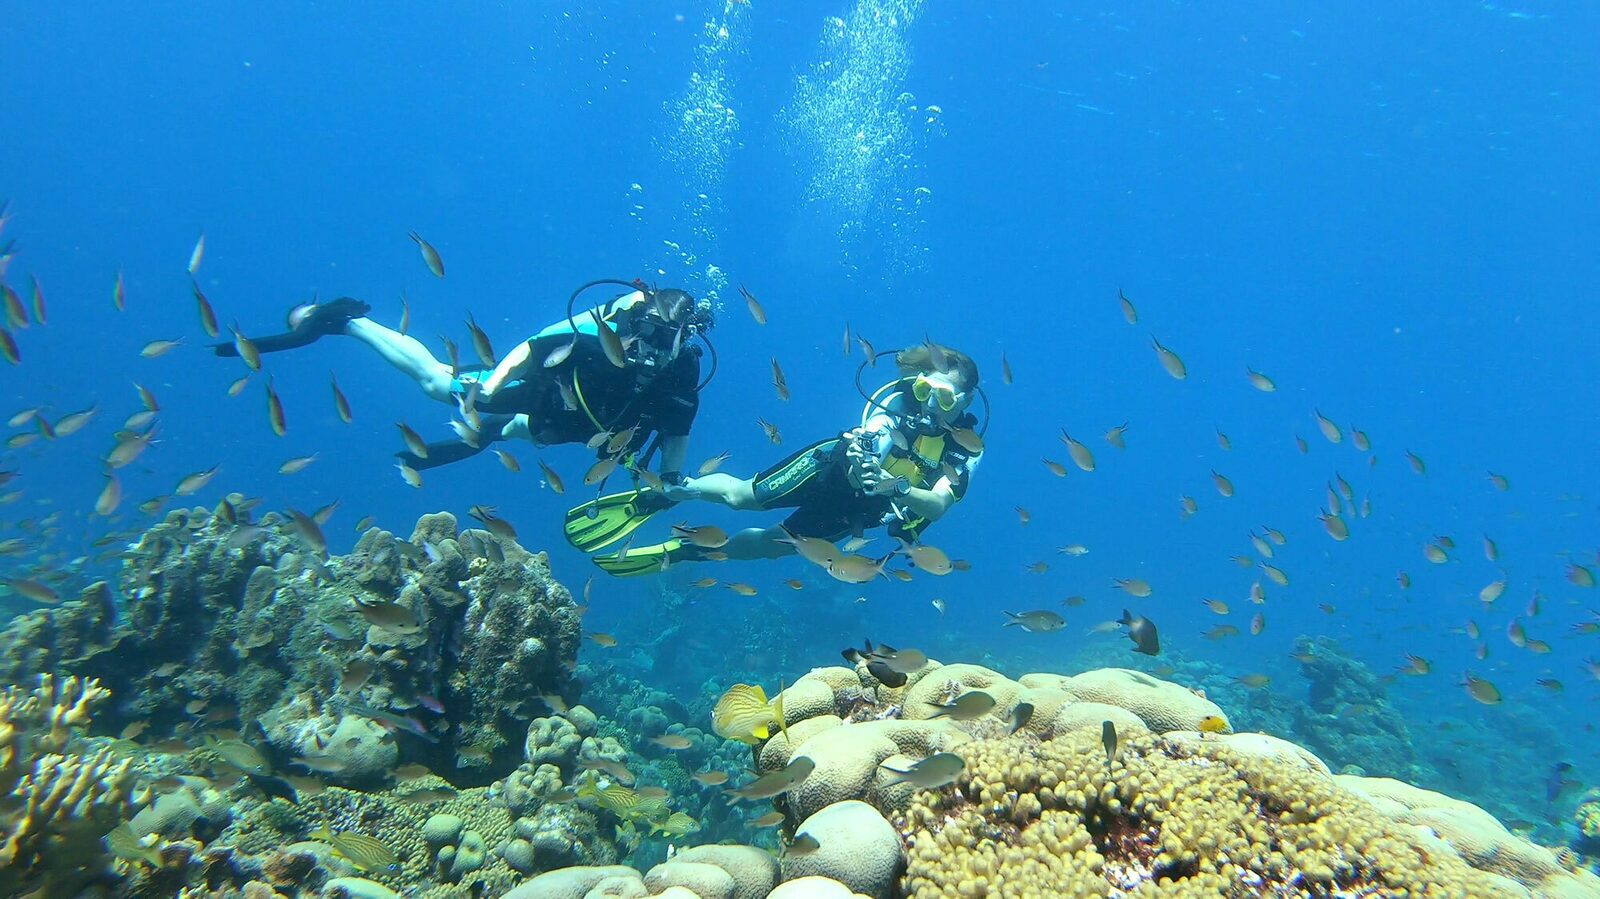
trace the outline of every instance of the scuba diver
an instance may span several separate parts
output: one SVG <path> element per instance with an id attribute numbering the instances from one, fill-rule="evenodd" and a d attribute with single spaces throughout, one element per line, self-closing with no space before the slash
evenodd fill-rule
<path id="1" fill-rule="evenodd" d="M 413 469 L 432 468 L 471 457 L 498 440 L 521 438 L 538 444 L 585 443 L 634 470 L 645 468 L 658 448 L 661 454 L 659 481 L 666 485 L 680 483 L 690 429 L 699 408 L 699 392 L 711 378 L 701 381 L 699 340 L 712 354 L 711 374 L 715 373 L 715 351 L 706 336 L 714 323 L 710 304 L 676 288 L 651 289 L 639 281 L 601 279 L 581 285 L 568 299 L 567 316 L 514 347 L 491 369 L 456 370 L 433 356 L 420 341 L 365 317 L 371 306 L 346 296 L 326 303 L 302 305 L 289 312 L 289 332 L 249 340 L 260 353 L 303 347 L 330 333 L 355 337 L 417 383 L 431 399 L 458 406 L 466 424 L 453 423 L 461 439 L 427 444 L 425 456 L 408 450 L 395 454 Z M 574 310 L 578 297 L 590 288 L 607 284 L 625 287 L 628 292 L 592 308 Z M 237 342 L 213 345 L 218 356 L 239 356 Z"/>
<path id="2" fill-rule="evenodd" d="M 647 574 L 685 560 L 775 558 L 791 554 L 805 537 L 831 542 L 878 527 L 909 544 L 964 496 L 982 455 L 982 427 L 969 409 L 975 395 L 982 396 L 976 364 L 965 354 L 930 342 L 900 351 L 894 356 L 900 376 L 868 396 L 861 387 L 862 364 L 856 372 L 856 385 L 867 401 L 859 426 L 805 448 L 750 479 L 715 472 L 658 490 L 643 490 L 603 497 L 569 512 L 565 528 L 570 543 L 591 552 L 625 537 L 657 512 L 683 501 L 708 501 L 741 510 L 794 509 L 779 526 L 741 530 L 720 547 L 705 548 L 678 537 L 661 544 L 593 557 L 598 566 L 616 576 Z"/>

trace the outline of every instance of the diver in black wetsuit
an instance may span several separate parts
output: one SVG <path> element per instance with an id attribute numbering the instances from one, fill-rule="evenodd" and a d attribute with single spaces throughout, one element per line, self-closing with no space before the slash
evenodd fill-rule
<path id="1" fill-rule="evenodd" d="M 659 438 L 661 479 L 670 484 L 681 481 L 689 431 L 698 410 L 702 348 L 690 342 L 697 338 L 709 348 L 705 335 L 713 325 L 711 305 L 675 288 L 651 289 L 640 284 L 608 279 L 585 284 L 573 293 L 568 316 L 516 346 L 492 369 L 453 371 L 415 339 L 366 318 L 370 305 L 350 298 L 298 307 L 289 314 L 289 332 L 250 340 L 261 353 L 303 347 L 328 334 L 344 334 L 360 340 L 415 381 L 430 398 L 476 411 L 480 426 L 474 439 L 430 443 L 425 459 L 407 451 L 396 454 L 405 464 L 420 470 L 470 457 L 497 440 L 523 438 L 541 445 L 588 442 L 597 435 L 636 429 L 622 456 L 635 455 L 654 433 Z M 598 284 L 624 285 L 629 291 L 590 310 L 572 308 L 579 294 Z M 595 318 L 614 333 L 624 348 L 620 367 L 607 355 Z M 233 342 L 213 345 L 218 356 L 239 355 Z"/>

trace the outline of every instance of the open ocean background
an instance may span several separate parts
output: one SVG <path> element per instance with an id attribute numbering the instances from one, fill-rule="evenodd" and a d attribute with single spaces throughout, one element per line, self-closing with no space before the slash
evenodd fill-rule
<path id="1" fill-rule="evenodd" d="M 362 515 L 404 535 L 419 514 L 492 503 L 576 593 L 594 569 L 560 538 L 561 511 L 583 500 L 584 448 L 511 446 L 525 470 L 509 473 L 487 453 L 404 486 L 392 465 L 400 419 L 441 440 L 448 413 L 352 341 L 336 338 L 266 360 L 290 422 L 285 438 L 269 431 L 261 375 L 236 399 L 224 391 L 245 368 L 206 352 L 184 266 L 202 230 L 208 246 L 197 279 L 223 319 L 255 334 L 277 331 L 292 304 L 351 294 L 392 326 L 409 295 L 413 333 L 438 348 L 441 331 L 470 351 L 463 322 L 471 312 L 502 351 L 559 317 L 571 288 L 594 277 L 636 278 L 719 297 L 717 376 L 704 393 L 690 459 L 732 451 L 725 470 L 750 475 L 801 445 L 857 424 L 862 403 L 840 341 L 846 324 L 884 350 L 934 337 L 976 357 L 993 407 L 984 462 L 966 499 L 926 537 L 973 568 L 947 578 L 837 585 L 797 560 L 672 570 L 659 579 L 596 581 L 588 625 L 623 641 L 615 651 L 584 643 L 586 664 L 622 666 L 665 690 L 795 677 L 866 636 L 1007 672 L 1172 664 L 1244 724 L 1277 730 L 1307 693 L 1291 654 L 1298 636 L 1327 636 L 1380 677 L 1420 655 L 1433 672 L 1387 685 L 1430 786 L 1473 801 L 1553 842 L 1579 790 L 1546 800 L 1547 771 L 1564 760 L 1581 786 L 1596 784 L 1600 636 L 1575 633 L 1600 598 L 1568 577 L 1569 564 L 1600 568 L 1600 298 L 1600 79 L 1594 78 L 1600 9 L 1580 4 L 1134 4 L 1053 14 L 1042 4 L 757 1 L 677 4 L 7 4 L 0 64 L 8 108 L 0 180 L 17 246 L 6 280 L 24 294 L 30 272 L 44 285 L 50 323 L 15 332 L 22 364 L 0 367 L 3 409 L 100 410 L 81 434 L 4 451 L 0 467 L 25 472 L 0 519 L 0 537 L 57 509 L 62 523 L 37 555 L 0 559 L 6 576 L 66 568 L 77 586 L 115 569 L 89 546 L 101 533 L 148 524 L 132 508 L 192 472 L 222 464 L 199 503 L 239 490 L 280 509 L 343 503 L 328 528 L 334 553 L 349 550 Z M 135 381 L 161 398 L 161 442 L 120 475 L 128 498 L 112 522 L 92 514 L 112 433 L 138 406 Z M 1261 573 L 1230 564 L 1266 526 L 1287 535 L 1272 561 L 1291 577 L 1258 607 L 1245 597 Z M 1315 517 L 1336 474 L 1372 505 L 1344 543 L 1330 540 Z M 1128 606 L 1160 625 L 1164 657 L 1135 657 L 1122 635 L 1086 633 Z M 1002 628 L 1001 609 L 1061 610 L 1069 626 L 1051 635 Z M 1062 428 L 1093 449 L 1097 470 L 1053 477 L 1039 457 L 1068 462 Z M 431 278 L 406 233 L 414 228 L 440 250 L 448 275 Z M 1266 631 L 1211 642 L 1204 631 L 1260 612 Z M 1468 670 L 1497 684 L 1503 703 L 1476 704 L 1459 685 Z M 757 586 L 755 598 L 686 586 L 705 574 Z M 1184 358 L 1188 379 L 1169 379 L 1151 349 L 1152 336 Z M 355 407 L 355 422 L 340 424 L 327 392 L 332 370 Z M 794 399 L 780 404 L 770 389 L 769 359 L 783 363 Z M 740 283 L 763 299 L 771 323 L 758 327 L 739 300 Z M 695 523 L 766 523 L 779 516 L 709 511 Z M 565 497 L 540 485 L 536 456 L 566 477 Z M 1505 636 L 1514 619 L 1551 651 L 1533 653 Z M 183 346 L 155 360 L 139 356 L 147 341 L 183 338 Z M 1445 565 L 1422 557 L 1437 534 L 1456 540 Z M 1123 597 L 1112 578 L 1148 579 L 1150 598 Z M 1319 435 L 1315 409 L 1345 429 L 1338 446 Z M 316 451 L 317 463 L 286 478 L 279 463 Z M 1245 366 L 1271 374 L 1276 393 L 1252 390 Z M 757 415 L 782 428 L 784 446 L 766 443 Z M 1259 672 L 1272 684 L 1249 692 L 1230 678 Z M 1135 327 L 1121 317 L 1119 287 L 1139 308 Z M 126 281 L 127 311 L 111 306 L 118 271 Z M 1237 495 L 1219 497 L 1211 470 L 1231 478 Z M 1126 451 L 1101 436 L 1128 421 Z M 1371 436 L 1370 454 L 1351 447 L 1352 426 Z M 1478 593 L 1499 579 L 1506 592 L 1487 606 Z M 1229 602 L 1226 619 L 1205 610 L 1201 597 Z M 683 644 L 661 665 L 660 638 Z"/>

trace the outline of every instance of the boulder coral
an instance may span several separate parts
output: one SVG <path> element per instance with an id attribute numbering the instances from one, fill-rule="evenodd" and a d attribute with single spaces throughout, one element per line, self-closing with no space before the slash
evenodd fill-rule
<path id="1" fill-rule="evenodd" d="M 1184 686 L 1127 669 L 1102 669 L 1074 675 L 1028 674 L 1014 681 L 986 667 L 929 663 L 898 688 L 884 687 L 863 668 L 817 668 L 783 692 L 787 734 L 778 732 L 752 750 L 758 772 L 772 772 L 803 756 L 816 763 L 809 776 L 773 801 L 785 815 L 784 834 L 815 837 L 816 847 L 784 855 L 784 880 L 772 897 L 1064 897 L 1435 896 L 1456 899 L 1600 899 L 1600 880 L 1506 830 L 1477 806 L 1391 780 L 1335 775 L 1315 752 L 1267 734 L 1214 732 L 1226 713 Z M 687 863 L 677 873 L 575 868 L 549 873 L 514 890 L 512 896 L 664 896 L 688 888 L 704 899 L 728 895 L 726 881 Z M 882 764 L 903 769 L 936 752 L 955 753 L 965 765 L 952 783 L 933 790 L 892 783 Z M 997 698 L 992 713 L 965 722 L 930 716 L 941 703 L 976 688 Z M 1103 737 L 1107 720 L 1117 735 L 1109 753 Z M 1015 715 L 1019 703 L 1032 705 L 1032 716 Z"/>

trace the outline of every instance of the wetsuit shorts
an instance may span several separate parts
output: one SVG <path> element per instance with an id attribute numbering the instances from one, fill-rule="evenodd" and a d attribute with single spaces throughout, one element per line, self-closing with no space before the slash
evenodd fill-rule
<path id="1" fill-rule="evenodd" d="M 764 509 L 795 508 L 783 524 L 792 534 L 834 540 L 880 525 L 891 509 L 887 498 L 861 495 L 849 481 L 846 473 L 845 442 L 837 437 L 811 444 L 756 476 L 753 482 L 754 497 Z"/>
<path id="2" fill-rule="evenodd" d="M 537 407 L 534 389 L 527 381 L 515 381 L 506 384 L 491 398 L 478 397 L 474 406 L 479 412 L 493 414 L 524 414 Z M 489 378 L 494 370 L 486 368 L 474 369 L 463 369 L 454 376 L 451 386 L 452 394 L 457 397 L 466 396 L 474 383 L 481 383 Z"/>

